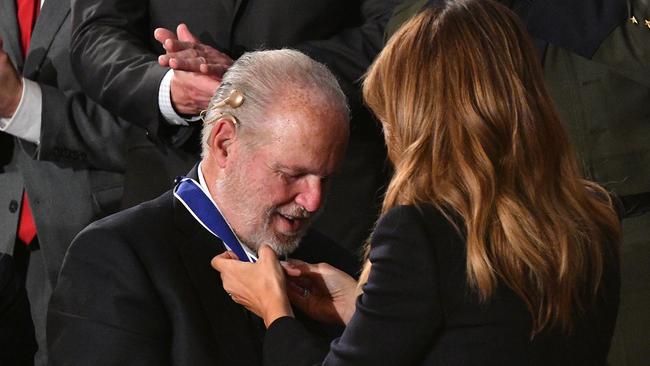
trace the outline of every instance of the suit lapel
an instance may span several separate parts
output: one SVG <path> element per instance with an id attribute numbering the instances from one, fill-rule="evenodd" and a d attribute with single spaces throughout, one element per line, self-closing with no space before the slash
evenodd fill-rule
<path id="1" fill-rule="evenodd" d="M 1 34 L 3 37 L 3 48 L 8 54 L 10 58 L 18 70 L 22 70 L 23 63 L 23 59 L 21 47 L 19 39 L 20 38 L 18 25 L 16 15 L 17 13 L 15 4 L 15 0 L 0 0 L 0 24 Z"/>
<path id="2" fill-rule="evenodd" d="M 54 38 L 70 11 L 70 1 L 49 0 L 45 0 L 39 16 L 37 19 L 32 35 L 30 46 L 23 70 L 23 75 L 29 78 L 34 76 L 42 63 L 47 53 Z"/>
<path id="3" fill-rule="evenodd" d="M 174 197 L 174 217 L 176 227 L 182 232 L 185 239 L 179 245 L 179 250 L 186 268 L 199 296 L 221 354 L 226 360 L 225 364 L 232 365 L 252 365 L 261 364 L 261 348 L 254 331 L 254 325 L 250 320 L 246 309 L 234 302 L 225 292 L 218 272 L 210 266 L 211 259 L 216 255 L 222 253 L 225 249 L 221 241 L 206 230 L 194 219 L 182 204 Z"/>

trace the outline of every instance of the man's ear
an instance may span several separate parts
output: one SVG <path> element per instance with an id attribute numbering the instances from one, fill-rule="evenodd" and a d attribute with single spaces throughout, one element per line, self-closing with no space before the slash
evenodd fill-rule
<path id="1" fill-rule="evenodd" d="M 215 122 L 210 134 L 208 141 L 210 152 L 219 166 L 225 167 L 228 157 L 230 148 L 236 137 L 236 127 L 234 119 L 230 116 L 222 116 Z"/>

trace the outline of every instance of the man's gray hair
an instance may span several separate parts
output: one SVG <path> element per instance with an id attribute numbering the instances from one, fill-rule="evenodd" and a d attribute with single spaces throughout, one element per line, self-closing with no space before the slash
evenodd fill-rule
<path id="1" fill-rule="evenodd" d="M 336 78 L 326 66 L 310 58 L 299 51 L 288 49 L 247 52 L 234 63 L 224 75 L 220 86 L 211 100 L 207 111 L 204 117 L 205 122 L 202 132 L 202 156 L 205 157 L 209 149 L 208 140 L 214 123 L 221 115 L 226 114 L 232 115 L 238 120 L 237 129 L 238 135 L 254 133 L 259 130 L 260 124 L 265 120 L 265 114 L 273 104 L 278 104 L 286 93 L 290 93 L 292 89 L 304 89 L 308 91 L 310 96 L 319 97 L 325 105 L 323 107 L 335 113 L 342 113 L 348 118 L 349 110 L 346 98 L 340 87 Z M 242 105 L 237 108 L 233 108 L 228 105 L 214 109 L 214 105 L 222 101 L 229 96 L 232 90 L 236 90 L 242 93 L 245 99 Z"/>

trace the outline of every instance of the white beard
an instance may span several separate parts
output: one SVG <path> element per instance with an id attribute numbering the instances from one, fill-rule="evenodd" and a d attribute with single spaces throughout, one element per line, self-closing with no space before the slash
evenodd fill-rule
<path id="1" fill-rule="evenodd" d="M 308 223 L 302 227 L 299 231 L 288 236 L 274 231 L 271 225 L 271 217 L 278 212 L 299 217 L 313 216 L 300 206 L 294 203 L 279 207 L 266 207 L 262 204 L 267 198 L 262 196 L 261 192 L 247 184 L 241 168 L 233 174 L 229 174 L 215 182 L 215 190 L 219 196 L 221 204 L 230 208 L 229 212 L 237 217 L 238 228 L 233 228 L 238 238 L 250 249 L 256 252 L 262 244 L 268 245 L 275 251 L 278 256 L 286 256 L 295 250 L 309 227 Z"/>

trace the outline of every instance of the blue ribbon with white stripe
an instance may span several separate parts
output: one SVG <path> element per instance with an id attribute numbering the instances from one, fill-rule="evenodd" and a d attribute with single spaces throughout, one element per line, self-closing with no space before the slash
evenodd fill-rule
<path id="1" fill-rule="evenodd" d="M 174 188 L 174 195 L 186 208 L 199 223 L 207 230 L 222 241 L 227 249 L 233 251 L 241 261 L 248 262 L 256 262 L 257 259 L 254 254 L 247 251 L 240 242 L 227 222 L 207 192 L 204 191 L 198 182 L 190 178 L 179 176 L 180 180 Z"/>

